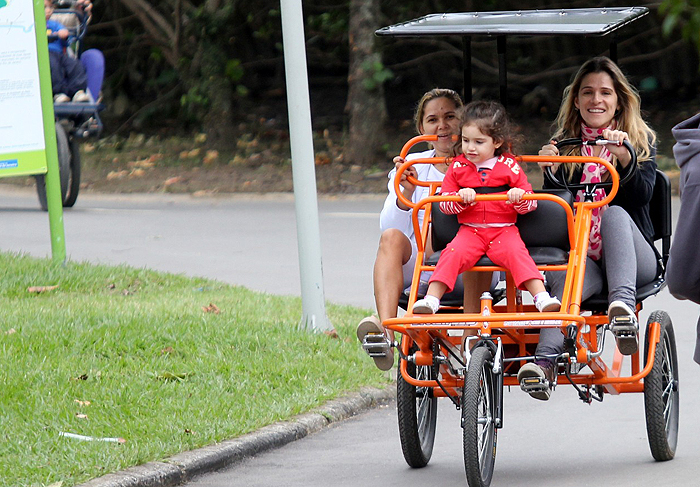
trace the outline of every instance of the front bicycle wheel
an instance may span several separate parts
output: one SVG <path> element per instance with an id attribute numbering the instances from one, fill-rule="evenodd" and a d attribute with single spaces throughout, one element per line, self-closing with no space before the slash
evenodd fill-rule
<path id="1" fill-rule="evenodd" d="M 421 468 L 427 465 L 432 455 L 435 436 L 437 413 L 437 398 L 432 393 L 432 389 L 413 386 L 404 379 L 400 372 L 397 379 L 397 408 L 400 439 L 404 457 L 408 465 L 414 468 Z M 432 366 L 417 366 L 413 363 L 407 361 L 407 370 L 409 375 L 419 380 L 433 380 L 437 377 Z M 399 370 L 401 363 L 403 359 L 399 359 Z M 416 349 L 414 345 L 412 352 Z"/>
<path id="2" fill-rule="evenodd" d="M 652 323 L 657 322 L 661 325 L 660 339 L 656 346 L 652 369 L 644 380 L 644 398 L 646 423 L 648 439 L 652 455 L 656 461 L 665 461 L 670 460 L 674 457 L 678 438 L 679 410 L 678 363 L 674 331 L 669 315 L 663 311 L 654 311 L 648 319 L 645 339 L 644 358 L 648 355 L 650 335 L 649 330 Z"/>
<path id="3" fill-rule="evenodd" d="M 55 122 L 58 161 L 61 196 L 61 201 L 64 202 L 68 189 L 71 159 L 71 154 L 68 140 L 68 136 L 64 127 L 60 122 Z M 46 174 L 35 175 L 36 183 L 37 193 L 41 208 L 45 211 L 48 210 L 46 187 Z"/>
<path id="4" fill-rule="evenodd" d="M 69 181 L 66 194 L 63 205 L 65 207 L 73 207 L 77 199 L 80 187 L 81 169 L 80 146 L 77 137 L 69 137 L 70 150 L 71 154 L 69 177 Z"/>
<path id="5" fill-rule="evenodd" d="M 464 459 L 466 475 L 469 487 L 489 487 L 492 478 L 495 462 L 497 433 L 496 426 L 496 394 L 497 380 L 492 370 L 493 362 L 492 351 L 485 347 L 480 347 L 473 350 L 469 364 L 462 396 L 462 416 Z"/>

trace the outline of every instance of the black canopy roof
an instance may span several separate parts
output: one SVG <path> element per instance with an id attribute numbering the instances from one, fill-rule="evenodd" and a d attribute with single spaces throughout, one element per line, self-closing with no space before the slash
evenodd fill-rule
<path id="1" fill-rule="evenodd" d="M 645 7 L 617 7 L 613 8 L 544 9 L 510 11 L 490 11 L 482 12 L 433 14 L 379 29 L 374 33 L 379 36 L 395 37 L 436 36 L 461 36 L 463 40 L 463 53 L 464 97 L 465 101 L 471 101 L 471 37 L 480 35 L 496 37 L 498 50 L 500 98 L 503 104 L 507 106 L 506 40 L 507 36 L 605 36 L 646 15 L 650 11 Z M 617 62 L 617 41 L 613 33 L 610 43 L 610 57 Z"/>

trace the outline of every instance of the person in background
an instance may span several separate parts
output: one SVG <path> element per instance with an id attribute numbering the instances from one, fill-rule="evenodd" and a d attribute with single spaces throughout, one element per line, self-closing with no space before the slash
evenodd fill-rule
<path id="1" fill-rule="evenodd" d="M 681 204 L 666 273 L 666 281 L 673 296 L 679 299 L 687 299 L 700 305 L 700 260 L 697 255 L 697 245 L 700 232 L 700 113 L 699 113 L 673 127 L 672 132 L 676 142 L 673 148 L 675 160 L 681 171 L 679 186 Z M 694 359 L 700 365 L 700 317 L 697 326 L 697 336 Z"/>
<path id="2" fill-rule="evenodd" d="M 47 31 L 49 38 L 48 46 L 52 85 L 55 103 L 62 103 L 70 101 L 79 102 L 89 102 L 90 98 L 85 91 L 87 87 L 87 77 L 83 66 L 78 59 L 71 56 L 66 52 L 70 32 L 61 23 L 50 19 L 55 9 L 51 0 L 44 0 Z"/>

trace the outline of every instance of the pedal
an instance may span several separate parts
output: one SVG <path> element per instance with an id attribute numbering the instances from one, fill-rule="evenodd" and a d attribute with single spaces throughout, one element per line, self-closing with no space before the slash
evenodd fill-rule
<path id="1" fill-rule="evenodd" d="M 611 331 L 616 338 L 636 336 L 638 331 L 637 322 L 633 316 L 626 316 L 622 315 L 614 317 L 610 320 L 610 327 Z"/>
<path id="2" fill-rule="evenodd" d="M 545 392 L 551 390 L 547 379 L 539 377 L 526 377 L 521 380 L 520 383 L 521 390 L 527 393 L 536 392 Z"/>
<path id="3" fill-rule="evenodd" d="M 386 337 L 382 334 L 367 334 L 362 341 L 362 347 L 370 357 L 385 357 L 388 353 L 391 345 Z"/>

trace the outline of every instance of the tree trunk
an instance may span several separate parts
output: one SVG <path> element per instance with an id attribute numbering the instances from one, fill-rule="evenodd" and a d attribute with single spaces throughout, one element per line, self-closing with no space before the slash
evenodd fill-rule
<path id="1" fill-rule="evenodd" d="M 384 69 L 379 52 L 375 51 L 375 38 L 374 31 L 378 28 L 377 21 L 380 17 L 379 4 L 378 0 L 351 0 L 350 5 L 349 33 L 350 61 L 348 80 L 349 90 L 346 111 L 349 115 L 349 138 L 346 145 L 346 162 L 362 165 L 372 165 L 376 160 L 377 150 L 385 140 L 384 127 L 387 116 L 383 84 L 381 74 Z"/>

